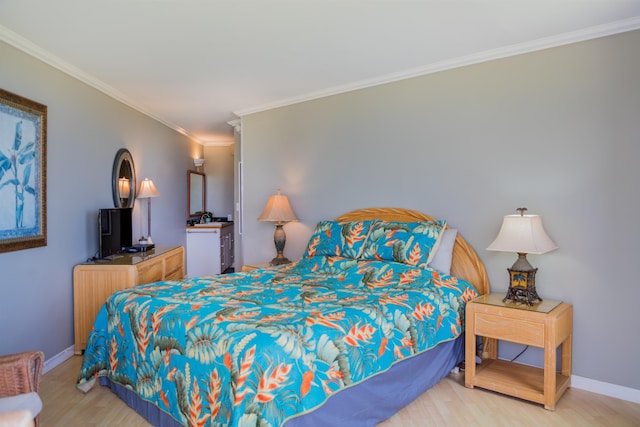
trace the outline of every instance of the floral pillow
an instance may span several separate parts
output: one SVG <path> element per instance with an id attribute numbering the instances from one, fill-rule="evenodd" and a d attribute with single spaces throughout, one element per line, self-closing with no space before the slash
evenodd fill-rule
<path id="1" fill-rule="evenodd" d="M 386 260 L 398 262 L 422 268 L 426 268 L 431 261 L 437 250 L 441 237 L 446 226 L 446 221 L 430 221 L 428 222 L 380 222 L 374 225 L 366 242 L 361 258 L 366 259 Z"/>
<path id="2" fill-rule="evenodd" d="M 310 239 L 305 252 L 304 257 L 322 256 L 337 256 L 351 258 L 357 258 L 361 255 L 363 247 L 371 229 L 378 221 L 372 220 L 354 221 L 341 223 L 334 221 L 329 221 L 325 220 L 318 223 L 315 230 Z"/>

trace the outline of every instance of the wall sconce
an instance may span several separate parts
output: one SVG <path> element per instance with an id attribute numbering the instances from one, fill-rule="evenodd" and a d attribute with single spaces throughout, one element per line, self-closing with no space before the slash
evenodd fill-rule
<path id="1" fill-rule="evenodd" d="M 205 159 L 198 158 L 194 158 L 194 164 L 196 168 L 196 171 L 201 172 L 203 171 L 201 170 L 205 162 Z"/>
<path id="2" fill-rule="evenodd" d="M 540 215 L 525 215 L 526 208 L 517 208 L 518 214 L 504 216 L 503 222 L 498 235 L 494 242 L 490 244 L 487 250 L 509 252 L 515 252 L 519 255 L 512 267 L 508 269 L 510 282 L 508 291 L 502 302 L 510 301 L 521 302 L 530 305 L 537 301 L 542 301 L 535 290 L 535 275 L 538 269 L 531 266 L 526 257 L 526 253 L 541 254 L 557 249 L 557 245 L 549 238 L 544 229 Z"/>
<path id="3" fill-rule="evenodd" d="M 271 261 L 271 265 L 278 265 L 291 263 L 283 254 L 286 241 L 286 237 L 283 226 L 286 222 L 298 220 L 289 203 L 287 196 L 282 195 L 279 188 L 276 195 L 271 195 L 262 213 L 258 218 L 259 221 L 268 221 L 275 222 L 274 241 L 275 247 L 278 255 Z"/>
<path id="4" fill-rule="evenodd" d="M 145 178 L 142 182 L 140 186 L 140 190 L 137 198 L 142 199 L 147 198 L 148 228 L 148 232 L 146 237 L 142 237 L 139 241 L 140 244 L 147 245 L 154 245 L 151 236 L 151 212 L 150 208 L 151 204 L 151 198 L 159 196 L 160 194 L 151 180 Z"/>
<path id="5" fill-rule="evenodd" d="M 118 181 L 118 189 L 119 195 L 123 205 L 127 203 L 124 201 L 130 197 L 130 183 L 129 179 L 125 177 L 121 177 Z"/>

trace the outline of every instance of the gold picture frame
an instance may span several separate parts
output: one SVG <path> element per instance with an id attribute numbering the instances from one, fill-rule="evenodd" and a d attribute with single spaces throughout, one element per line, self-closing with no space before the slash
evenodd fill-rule
<path id="1" fill-rule="evenodd" d="M 47 246 L 46 175 L 47 106 L 28 99 L 2 89 L 0 89 L 0 253 L 38 247 Z"/>

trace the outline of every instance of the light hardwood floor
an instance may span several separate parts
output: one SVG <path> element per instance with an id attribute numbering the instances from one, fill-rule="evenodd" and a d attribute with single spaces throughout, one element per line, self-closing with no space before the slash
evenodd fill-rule
<path id="1" fill-rule="evenodd" d="M 381 423 L 378 427 L 467 426 L 525 427 L 556 426 L 570 426 L 635 427 L 640 426 L 640 405 L 576 389 L 569 389 L 558 403 L 555 411 L 546 411 L 542 406 L 479 389 L 468 389 L 463 386 L 463 374 L 451 374 L 387 421 Z M 151 426 L 106 388 L 97 386 L 85 394 L 75 388 L 75 381 L 81 362 L 81 356 L 74 356 L 43 376 L 41 394 L 44 405 L 41 417 L 41 427 L 106 426 L 147 427 Z"/>

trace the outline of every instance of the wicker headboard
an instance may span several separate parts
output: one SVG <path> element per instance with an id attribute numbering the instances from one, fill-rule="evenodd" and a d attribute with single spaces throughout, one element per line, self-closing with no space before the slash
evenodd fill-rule
<path id="1" fill-rule="evenodd" d="M 466 242 L 462 236 L 458 232 L 454 246 L 451 270 L 452 275 L 463 279 L 470 283 L 477 289 L 480 294 L 484 294 L 489 293 L 490 289 L 489 281 L 483 264 L 472 247 Z M 341 222 L 374 219 L 378 219 L 388 221 L 402 221 L 406 222 L 425 221 L 432 221 L 436 219 L 420 212 L 412 210 L 397 208 L 366 208 L 352 211 L 339 216 L 336 221 Z"/>

